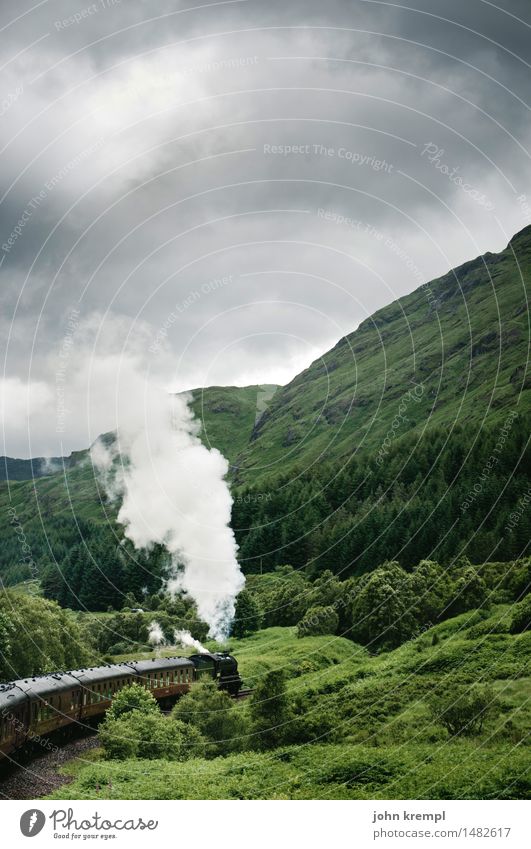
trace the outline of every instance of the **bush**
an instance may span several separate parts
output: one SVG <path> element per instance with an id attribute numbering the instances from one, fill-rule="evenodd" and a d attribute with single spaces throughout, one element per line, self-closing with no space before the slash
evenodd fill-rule
<path id="1" fill-rule="evenodd" d="M 143 714 L 160 714 L 159 706 L 152 693 L 147 690 L 139 684 L 132 684 L 119 691 L 113 698 L 110 706 L 106 713 L 106 718 L 111 719 L 118 719 L 134 711 Z"/>
<path id="2" fill-rule="evenodd" d="M 261 628 L 263 620 L 263 616 L 261 608 L 258 601 L 249 591 L 244 589 L 239 594 L 236 601 L 235 612 L 235 616 L 232 631 L 234 637 L 241 638 L 255 632 Z"/>
<path id="3" fill-rule="evenodd" d="M 458 684 L 447 680 L 444 690 L 437 693 L 431 698 L 429 704 L 434 719 L 442 724 L 452 736 L 460 735 L 469 736 L 481 733 L 486 718 L 500 710 L 493 689 L 487 685 L 477 685 Z"/>
<path id="4" fill-rule="evenodd" d="M 515 604 L 510 626 L 510 631 L 512 634 L 523 633 L 531 627 L 531 595 L 527 595 L 521 602 Z"/>
<path id="5" fill-rule="evenodd" d="M 316 606 L 309 609 L 297 625 L 297 635 L 299 638 L 309 636 L 327 635 L 328 634 L 332 635 L 336 633 L 339 622 L 338 614 L 333 606 Z"/>
<path id="6" fill-rule="evenodd" d="M 214 682 L 206 682 L 195 685 L 190 692 L 180 698 L 172 711 L 172 718 L 197 729 L 207 742 L 206 757 L 214 757 L 239 751 L 243 749 L 248 730 L 245 716 L 226 692 L 220 690 Z"/>
<path id="7" fill-rule="evenodd" d="M 289 742 L 293 730 L 290 726 L 293 717 L 291 704 L 286 691 L 286 677 L 283 670 L 275 670 L 266 674 L 255 687 L 250 705 L 253 735 L 253 745 L 261 749 L 268 749 L 275 748 Z"/>
<path id="8" fill-rule="evenodd" d="M 100 727 L 99 736 L 108 758 L 122 760 L 131 758 L 152 759 L 185 760 L 191 757 L 204 755 L 205 741 L 195 727 L 164 717 L 161 713 L 144 712 L 140 710 L 133 710 L 115 718 L 108 716 Z"/>
<path id="9" fill-rule="evenodd" d="M 412 578 L 395 561 L 384 564 L 360 579 L 358 591 L 352 606 L 352 638 L 357 641 L 372 648 L 394 648 L 411 637 L 415 632 L 417 625 L 415 613 L 418 596 L 418 588 Z"/>

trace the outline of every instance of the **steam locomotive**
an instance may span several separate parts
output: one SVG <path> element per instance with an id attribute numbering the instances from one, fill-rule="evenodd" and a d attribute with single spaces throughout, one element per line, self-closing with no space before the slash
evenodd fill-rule
<path id="1" fill-rule="evenodd" d="M 185 693 L 198 681 L 215 680 L 220 688 L 234 696 L 238 694 L 242 684 L 236 659 L 227 652 L 198 654 L 187 657 L 175 657 L 129 662 L 57 673 L 19 680 L 0 685 L 0 762 L 5 761 L 11 753 L 36 740 L 46 739 L 52 734 L 72 724 L 89 725 L 101 717 L 110 705 L 114 695 L 124 687 L 136 683 L 147 688 L 160 703 L 171 704 L 176 698 Z"/>

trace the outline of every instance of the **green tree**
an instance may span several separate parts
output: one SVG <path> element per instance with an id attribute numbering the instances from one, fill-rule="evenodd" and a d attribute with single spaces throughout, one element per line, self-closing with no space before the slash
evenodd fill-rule
<path id="1" fill-rule="evenodd" d="M 235 616 L 232 629 L 232 634 L 234 637 L 241 638 L 255 632 L 261 628 L 263 619 L 262 611 L 259 603 L 255 596 L 248 590 L 244 589 L 239 594 L 236 601 L 235 612 Z"/>
<path id="2" fill-rule="evenodd" d="M 172 718 L 193 726 L 198 730 L 207 741 L 206 756 L 213 757 L 239 751 L 243 748 L 248 730 L 244 714 L 226 692 L 220 690 L 214 682 L 204 682 L 196 685 L 176 703 L 171 713 Z"/>
<path id="3" fill-rule="evenodd" d="M 291 731 L 290 724 L 293 718 L 292 707 L 286 689 L 286 676 L 284 670 L 273 670 L 264 675 L 255 687 L 250 704 L 250 713 L 252 722 L 253 746 L 260 749 L 269 749 L 278 747 L 289 741 Z"/>
<path id="4" fill-rule="evenodd" d="M 11 643 L 7 676 L 11 680 L 40 674 L 57 670 L 85 666 L 96 659 L 96 655 L 85 644 L 80 629 L 71 612 L 63 610 L 55 603 L 38 597 L 33 597 L 14 591 L 4 591 L 0 598 L 0 612 L 11 622 L 16 634 Z"/>
<path id="5" fill-rule="evenodd" d="M 15 635 L 15 627 L 12 622 L 7 613 L 0 611 L 0 680 L 9 680 L 13 677 L 12 672 L 13 667 L 11 662 L 12 642 Z"/>
<path id="6" fill-rule="evenodd" d="M 161 714 L 158 703 L 151 692 L 144 687 L 138 684 L 133 684 L 120 690 L 113 698 L 110 706 L 106 713 L 106 717 L 110 719 L 118 719 L 134 711 L 137 713 L 148 714 Z"/>
<path id="7" fill-rule="evenodd" d="M 415 631 L 416 624 L 415 613 L 415 599 L 412 592 L 410 577 L 395 561 L 384 564 L 362 579 L 352 607 L 352 636 L 354 640 L 375 647 L 394 647 L 399 645 L 411 636 Z"/>
<path id="8" fill-rule="evenodd" d="M 481 733 L 485 720 L 499 711 L 499 706 L 496 700 L 493 688 L 489 685 L 461 683 L 446 681 L 444 686 L 431 697 L 429 703 L 433 718 L 444 726 L 452 736 L 471 736 Z"/>
<path id="9" fill-rule="evenodd" d="M 472 565 L 464 557 L 463 561 L 457 563 L 454 569 L 454 573 L 460 571 L 454 584 L 452 591 L 452 598 L 447 611 L 447 616 L 454 616 L 471 609 L 481 607 L 487 596 L 487 588 L 483 579 Z"/>
<path id="10" fill-rule="evenodd" d="M 522 633 L 531 628 L 531 595 L 528 595 L 520 602 L 515 605 L 513 609 L 510 627 L 510 630 L 512 634 Z"/>
<path id="11" fill-rule="evenodd" d="M 309 609 L 297 625 L 297 637 L 303 637 L 317 635 L 335 634 L 338 628 L 339 618 L 334 606 L 321 607 L 323 606 L 316 606 Z"/>

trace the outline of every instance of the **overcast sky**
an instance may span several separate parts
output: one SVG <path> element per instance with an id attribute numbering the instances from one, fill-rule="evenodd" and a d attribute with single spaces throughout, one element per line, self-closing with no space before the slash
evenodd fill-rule
<path id="1" fill-rule="evenodd" d="M 531 196 L 529 149 L 531 10 L 528 0 L 412 0 L 409 6 L 374 0 L 228 0 L 208 3 L 131 0 L 64 1 L 2 0 L 0 15 L 1 84 L 0 123 L 0 296 L 2 300 L 4 455 L 17 456 L 69 453 L 112 426 L 112 417 L 92 386 L 125 354 L 176 390 L 215 384 L 285 383 L 378 308 L 481 252 L 502 250 L 512 235 L 531 222 L 523 195 Z"/>

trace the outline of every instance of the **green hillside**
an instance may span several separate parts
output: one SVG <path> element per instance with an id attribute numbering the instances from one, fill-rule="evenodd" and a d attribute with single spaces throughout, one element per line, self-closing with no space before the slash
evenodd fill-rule
<path id="1" fill-rule="evenodd" d="M 201 421 L 202 426 L 201 437 L 206 446 L 219 449 L 233 466 L 236 459 L 249 443 L 257 418 L 260 418 L 263 399 L 273 397 L 278 387 L 272 384 L 266 385 L 253 385 L 246 387 L 210 387 L 193 391 L 192 408 L 197 419 Z"/>
<path id="2" fill-rule="evenodd" d="M 252 483 L 318 461 L 340 459 L 356 452 L 377 452 L 398 414 L 403 414 L 392 438 L 429 427 L 480 424 L 484 419 L 501 421 L 510 409 L 529 412 L 531 381 L 527 369 L 530 338 L 527 305 L 531 258 L 531 226 L 514 236 L 506 250 L 498 254 L 488 253 L 423 286 L 375 313 L 315 363 L 278 391 L 238 461 L 238 483 Z"/>
<path id="3" fill-rule="evenodd" d="M 371 569 L 388 557 L 410 565 L 435 553 L 442 563 L 465 552 L 474 563 L 487 559 L 510 560 L 524 555 L 529 538 L 529 513 L 523 505 L 521 520 L 507 533 L 510 510 L 519 510 L 529 486 L 527 448 L 531 382 L 527 370 L 530 335 L 526 293 L 531 265 L 531 227 L 525 229 L 499 254 L 485 254 L 378 311 L 286 386 L 214 387 L 194 391 L 192 405 L 202 424 L 202 437 L 207 445 L 217 447 L 229 459 L 231 484 L 236 497 L 233 518 L 245 570 L 269 569 L 283 563 L 355 573 Z M 85 451 L 75 453 L 60 472 L 33 480 L 0 482 L 0 575 L 8 584 L 35 577 L 49 563 L 62 562 L 75 542 L 90 537 L 90 524 L 114 524 L 115 509 L 99 489 Z M 485 481 L 480 495 L 463 508 L 481 472 Z M 505 427 L 504 448 L 498 455 L 495 448 Z M 21 532 L 29 549 L 21 558 Z"/>

